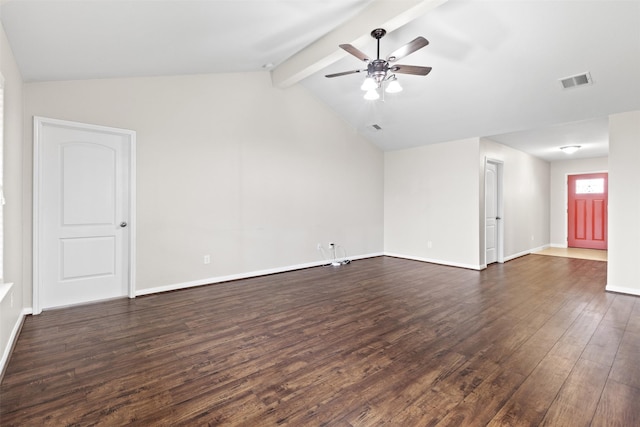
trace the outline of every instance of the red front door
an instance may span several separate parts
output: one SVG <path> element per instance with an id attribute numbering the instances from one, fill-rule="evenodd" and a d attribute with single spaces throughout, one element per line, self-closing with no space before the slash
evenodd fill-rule
<path id="1" fill-rule="evenodd" d="M 607 233 L 608 173 L 595 173 L 593 174 L 572 175 L 568 176 L 568 246 L 577 248 L 600 249 L 607 249 Z"/>

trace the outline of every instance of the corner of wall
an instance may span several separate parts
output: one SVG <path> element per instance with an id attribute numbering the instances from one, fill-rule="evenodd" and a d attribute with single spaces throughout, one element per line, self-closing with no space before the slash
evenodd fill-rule
<path id="1" fill-rule="evenodd" d="M 28 243 L 25 238 L 24 229 L 30 226 L 30 219 L 23 215 L 24 187 L 24 167 L 23 150 L 25 143 L 23 139 L 24 111 L 23 93 L 24 83 L 2 24 L 0 22 L 0 72 L 4 79 L 4 100 L 3 104 L 4 114 L 4 147 L 4 192 L 7 202 L 4 208 L 4 275 L 6 280 L 14 283 L 10 286 L 6 286 L 4 298 L 0 300 L 0 363 L 0 369 L 4 369 L 5 364 L 9 357 L 24 317 L 25 294 L 29 294 L 26 289 L 23 272 L 27 268 L 23 261 L 24 248 Z"/>

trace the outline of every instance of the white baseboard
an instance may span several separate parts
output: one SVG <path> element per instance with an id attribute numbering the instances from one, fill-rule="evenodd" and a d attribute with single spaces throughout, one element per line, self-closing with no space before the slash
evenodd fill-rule
<path id="1" fill-rule="evenodd" d="M 476 270 L 481 270 L 483 266 L 477 265 L 467 264 L 452 262 L 429 258 L 419 257 L 395 253 L 385 252 L 384 255 L 387 256 L 406 259 L 424 262 L 442 265 L 461 268 Z"/>
<path id="2" fill-rule="evenodd" d="M 509 255 L 504 257 L 504 261 L 506 262 L 526 255 L 544 250 L 545 249 L 549 248 L 549 245 L 543 245 L 538 247 L 519 252 L 514 254 Z"/>
<path id="3" fill-rule="evenodd" d="M 23 309 L 20 314 L 17 318 L 15 324 L 14 324 L 6 346 L 3 351 L 2 356 L 0 359 L 0 378 L 2 378 L 5 369 L 13 348 L 18 337 L 18 334 L 22 326 L 24 319 L 26 315 L 30 314 L 30 309 Z"/>
<path id="4" fill-rule="evenodd" d="M 565 242 L 565 244 L 557 244 L 553 243 L 548 246 L 555 248 L 564 248 L 564 249 L 568 248 L 568 246 Z"/>
<path id="5" fill-rule="evenodd" d="M 359 255 L 351 257 L 346 257 L 351 260 L 355 260 L 371 258 L 383 256 L 386 255 L 382 252 L 377 252 L 379 253 L 372 253 L 363 255 Z M 323 265 L 325 264 L 324 262 Z"/>
<path id="6" fill-rule="evenodd" d="M 394 257 L 419 261 L 455 267 L 477 270 L 482 270 L 487 268 L 487 264 L 480 265 L 466 264 L 427 258 L 389 252 L 385 252 L 384 255 Z M 550 246 L 547 244 L 542 246 L 523 251 L 518 253 L 505 256 L 502 262 L 506 262 L 529 254 L 543 250 Z"/>
<path id="7" fill-rule="evenodd" d="M 301 264 L 249 272 L 230 275 L 207 278 L 192 281 L 173 284 L 157 287 L 136 290 L 135 295 L 139 296 L 170 291 L 218 283 L 268 275 L 326 265 L 328 261 L 319 261 L 315 262 Z M 362 255 L 350 256 L 346 259 L 355 260 L 383 256 L 383 253 L 372 253 Z"/>
<path id="8" fill-rule="evenodd" d="M 634 288 L 620 287 L 607 284 L 605 288 L 606 291 L 611 292 L 627 294 L 636 296 L 640 296 L 640 289 L 636 288 Z"/>
<path id="9" fill-rule="evenodd" d="M 512 260 L 529 254 L 533 252 L 532 250 L 526 250 L 528 251 L 523 251 L 518 253 L 509 255 L 504 257 L 504 262 L 507 262 Z"/>

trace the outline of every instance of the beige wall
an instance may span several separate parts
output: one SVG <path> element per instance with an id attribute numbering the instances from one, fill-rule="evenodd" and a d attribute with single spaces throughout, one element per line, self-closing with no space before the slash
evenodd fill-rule
<path id="1" fill-rule="evenodd" d="M 10 292 L 0 305 L 0 361 L 8 355 L 7 348 L 11 335 L 17 331 L 18 322 L 21 318 L 21 311 L 24 305 L 24 294 L 31 294 L 27 289 L 30 285 L 22 276 L 27 267 L 23 265 L 23 241 L 24 237 L 23 208 L 23 140 L 22 129 L 23 111 L 22 94 L 23 82 L 2 26 L 0 24 L 0 72 L 4 78 L 4 133 L 3 137 L 4 145 L 4 192 L 7 203 L 4 207 L 4 278 L 6 282 L 13 282 L 13 286 Z M 0 363 L 0 372 L 3 364 Z"/>
<path id="2" fill-rule="evenodd" d="M 31 140 L 33 115 L 129 129 L 137 131 L 137 292 L 189 283 L 323 261 L 316 244 L 339 243 L 352 256 L 379 254 L 383 249 L 383 153 L 360 137 L 342 121 L 299 86 L 284 90 L 272 88 L 268 72 L 56 82 L 25 84 L 25 140 Z M 205 253 L 213 260 L 209 266 L 203 263 Z"/>
<path id="3" fill-rule="evenodd" d="M 640 111 L 633 111 L 609 116 L 609 163 L 608 258 L 607 290 L 640 295 L 640 149 Z"/>
<path id="4" fill-rule="evenodd" d="M 384 220 L 385 252 L 389 254 L 438 263 L 476 269 L 480 268 L 478 249 L 479 245 L 478 215 L 479 195 L 478 166 L 479 144 L 478 138 L 462 140 L 385 153 L 385 195 Z"/>
<path id="5" fill-rule="evenodd" d="M 556 247 L 567 247 L 567 175 L 596 172 L 604 172 L 608 171 L 608 157 L 598 157 L 600 158 L 555 161 L 551 163 L 550 182 L 550 245 Z"/>

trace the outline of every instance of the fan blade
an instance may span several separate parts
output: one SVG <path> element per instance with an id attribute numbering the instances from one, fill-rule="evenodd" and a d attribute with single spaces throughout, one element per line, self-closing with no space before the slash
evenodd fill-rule
<path id="1" fill-rule="evenodd" d="M 408 65 L 403 65 L 397 64 L 390 68 L 391 71 L 397 73 L 416 75 L 420 75 L 425 76 L 430 73 L 433 67 L 428 67 Z"/>
<path id="2" fill-rule="evenodd" d="M 330 78 L 342 76 L 357 73 L 359 73 L 368 70 L 350 70 L 352 71 L 348 71 L 325 75 L 325 77 Z"/>
<path id="3" fill-rule="evenodd" d="M 370 60 L 366 54 L 365 54 L 361 51 L 350 44 L 340 44 L 339 47 L 356 57 L 361 60 L 365 62 L 367 62 Z"/>
<path id="4" fill-rule="evenodd" d="M 425 38 L 420 36 L 403 46 L 399 48 L 393 52 L 388 56 L 387 61 L 394 62 L 428 45 L 430 43 Z"/>

